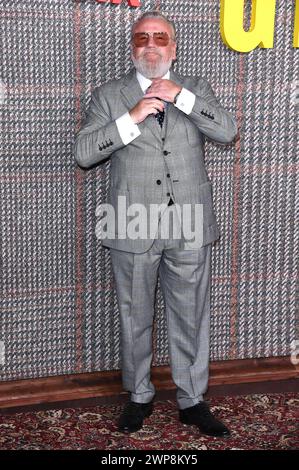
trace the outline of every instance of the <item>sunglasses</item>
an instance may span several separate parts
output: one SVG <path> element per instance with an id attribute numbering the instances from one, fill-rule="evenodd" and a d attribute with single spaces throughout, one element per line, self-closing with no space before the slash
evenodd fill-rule
<path id="1" fill-rule="evenodd" d="M 137 47 L 146 47 L 149 43 L 149 38 L 152 37 L 156 46 L 162 47 L 166 47 L 169 43 L 170 39 L 174 40 L 175 39 L 169 37 L 169 35 L 165 32 L 138 32 L 133 35 L 132 40 L 134 46 Z"/>

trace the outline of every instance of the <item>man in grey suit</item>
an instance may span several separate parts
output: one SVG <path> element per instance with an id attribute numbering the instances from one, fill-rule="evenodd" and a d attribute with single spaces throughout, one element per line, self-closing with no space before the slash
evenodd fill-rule
<path id="1" fill-rule="evenodd" d="M 230 434 L 226 426 L 214 417 L 203 397 L 208 385 L 209 352 L 211 243 L 220 237 L 213 208 L 212 189 L 204 164 L 204 137 L 223 144 L 231 143 L 238 133 L 235 119 L 219 104 L 207 80 L 200 77 L 181 77 L 170 68 L 176 56 L 175 24 L 159 12 L 153 11 L 142 15 L 132 27 L 131 56 L 135 67 L 129 74 L 118 80 L 112 80 L 94 90 L 85 121 L 77 136 L 74 149 L 77 163 L 85 169 L 111 156 L 111 169 L 108 202 L 115 212 L 113 231 L 103 236 L 103 224 L 100 230 L 104 246 L 110 247 L 121 325 L 122 375 L 124 388 L 131 392 L 130 401 L 126 404 L 119 421 L 119 431 L 134 432 L 142 427 L 144 418 L 152 413 L 155 388 L 150 378 L 152 355 L 152 334 L 154 302 L 157 279 L 159 273 L 166 309 L 170 363 L 173 380 L 177 387 L 177 399 L 180 421 L 186 424 L 195 424 L 205 434 L 224 437 Z M 137 203 L 145 209 L 141 236 L 128 228 L 127 215 L 133 215 Z M 195 215 L 184 219 L 180 210 L 188 204 Z M 186 236 L 183 220 L 188 220 L 192 229 Z M 154 218 L 149 208 L 154 205 L 158 208 L 158 217 Z"/>

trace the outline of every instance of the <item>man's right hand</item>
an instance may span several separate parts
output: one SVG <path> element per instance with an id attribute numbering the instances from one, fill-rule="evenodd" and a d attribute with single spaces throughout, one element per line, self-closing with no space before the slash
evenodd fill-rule
<path id="1" fill-rule="evenodd" d="M 143 121 L 147 116 L 151 114 L 155 114 L 160 111 L 163 111 L 164 107 L 164 102 L 157 98 L 142 98 L 135 106 L 135 107 L 130 110 L 129 113 L 134 123 L 137 124 Z"/>

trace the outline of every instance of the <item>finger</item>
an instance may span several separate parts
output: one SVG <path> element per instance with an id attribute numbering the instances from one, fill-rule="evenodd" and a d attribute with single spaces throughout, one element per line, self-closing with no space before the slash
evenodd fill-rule
<path id="1" fill-rule="evenodd" d="M 148 93 L 147 92 L 144 96 L 144 98 L 148 99 L 151 98 L 156 98 L 157 96 L 157 94 L 152 92 Z"/>
<path id="2" fill-rule="evenodd" d="M 159 88 L 159 87 L 163 86 L 163 84 L 159 82 L 160 83 L 152 83 L 147 89 L 147 90 L 151 90 L 155 88 Z"/>
<path id="3" fill-rule="evenodd" d="M 160 101 L 156 101 L 156 100 L 152 103 L 154 107 L 160 111 L 163 111 L 165 106 L 164 107 L 164 103 Z"/>
<path id="4" fill-rule="evenodd" d="M 162 82 L 164 80 L 161 78 L 155 78 L 152 80 L 152 84 L 158 84 Z"/>
<path id="5" fill-rule="evenodd" d="M 162 89 L 162 85 L 153 85 L 147 89 L 146 92 L 146 93 L 157 92 L 161 90 Z"/>
<path id="6" fill-rule="evenodd" d="M 164 109 L 164 106 L 162 106 L 158 104 L 154 105 L 153 107 L 157 112 L 161 111 L 161 113 Z"/>
<path id="7" fill-rule="evenodd" d="M 162 100 L 155 97 L 151 97 L 153 98 L 148 99 L 147 98 L 145 103 L 149 105 L 156 105 L 160 107 L 160 106 L 164 107 L 164 102 Z"/>
<path id="8" fill-rule="evenodd" d="M 156 92 L 151 92 L 146 94 L 145 97 L 148 98 L 158 98 L 163 99 L 162 95 L 159 92 L 155 91 Z"/>
<path id="9" fill-rule="evenodd" d="M 153 96 L 153 97 L 157 96 L 157 91 L 153 90 L 147 90 L 145 95 L 143 96 L 149 97 Z"/>
<path id="10" fill-rule="evenodd" d="M 155 109 L 154 108 L 151 114 L 156 115 L 158 114 L 159 110 Z"/>
<path id="11" fill-rule="evenodd" d="M 163 111 L 163 106 L 162 108 L 160 103 L 151 103 L 148 109 L 149 111 L 150 112 L 155 114 L 160 111 Z"/>

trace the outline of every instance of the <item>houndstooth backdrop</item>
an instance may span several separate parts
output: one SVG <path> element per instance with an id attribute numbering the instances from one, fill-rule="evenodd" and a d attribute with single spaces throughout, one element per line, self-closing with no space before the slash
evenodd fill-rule
<path id="1" fill-rule="evenodd" d="M 299 51 L 292 46 L 294 23 L 294 1 L 277 0 L 275 47 L 269 50 L 257 49 L 247 54 L 232 51 L 223 44 L 219 31 L 220 0 L 142 0 L 142 8 L 130 8 L 126 2 L 116 5 L 89 0 L 0 0 L 1 42 L 0 89 L 1 143 L 0 227 L 1 233 L 1 379 L 6 380 L 116 369 L 120 368 L 119 321 L 109 253 L 95 236 L 95 208 L 106 199 L 110 161 L 87 171 L 80 169 L 74 161 L 72 146 L 94 87 L 128 72 L 131 67 L 128 44 L 131 24 L 144 11 L 157 8 L 176 21 L 179 40 L 178 59 L 174 68 L 181 74 L 201 75 L 208 79 L 221 103 L 236 116 L 242 139 L 234 145 L 225 147 L 206 143 L 206 165 L 213 184 L 213 195 L 221 233 L 221 240 L 213 245 L 212 276 L 211 360 L 221 360 L 289 355 L 296 336 L 295 325 L 296 289 L 298 277 L 298 233 L 293 222 L 298 215 L 298 116 L 295 89 L 299 87 Z M 154 334 L 154 365 L 168 364 L 167 335 L 161 292 L 158 285 Z M 247 1 L 244 25 L 249 26 L 251 2 Z"/>

